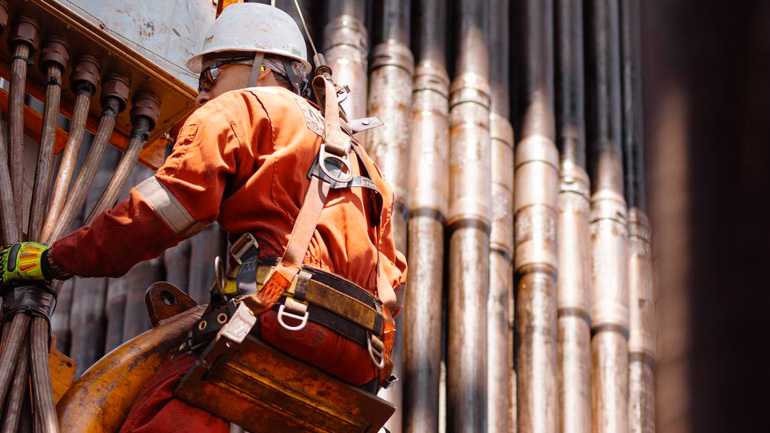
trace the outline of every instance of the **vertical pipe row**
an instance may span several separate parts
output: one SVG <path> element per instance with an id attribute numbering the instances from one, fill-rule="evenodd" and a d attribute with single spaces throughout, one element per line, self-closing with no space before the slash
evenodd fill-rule
<path id="1" fill-rule="evenodd" d="M 555 94 L 557 129 L 557 144 L 561 156 L 558 225 L 559 240 L 558 249 L 559 271 L 557 288 L 559 388 L 560 433 L 591 433 L 591 422 L 590 275 L 590 236 L 589 232 L 590 206 L 590 183 L 586 169 L 584 95 L 583 26 L 582 1 L 566 0 L 557 0 L 555 5 L 556 69 Z"/>
<path id="2" fill-rule="evenodd" d="M 587 5 L 587 92 L 587 134 L 589 146 L 589 168 L 592 190 L 591 240 L 592 250 L 592 302 L 591 309 L 592 331 L 592 381 L 593 433 L 625 433 L 628 429 L 628 350 L 629 316 L 626 202 L 624 198 L 623 173 L 621 145 L 622 125 L 620 71 L 620 34 L 618 0 L 588 0 Z"/>
<path id="3" fill-rule="evenodd" d="M 487 369 L 488 433 L 507 433 L 514 427 L 509 424 L 509 413 L 511 402 L 511 384 L 513 348 L 509 336 L 510 306 L 513 293 L 513 271 L 512 264 L 513 248 L 513 190 L 514 176 L 513 129 L 509 120 L 510 112 L 509 87 L 509 2 L 505 0 L 491 0 L 489 22 L 490 46 L 490 81 L 492 92 L 490 112 L 492 221 L 490 236 L 489 272 L 490 280 L 487 310 Z"/>
<path id="4" fill-rule="evenodd" d="M 8 134 L 10 151 L 9 158 L 9 163 L 11 179 L 11 186 L 14 192 L 14 202 L 16 214 L 16 222 L 20 225 L 23 219 L 23 198 L 24 194 L 23 175 L 24 167 L 23 160 L 24 138 L 24 108 L 25 86 L 28 66 L 31 57 L 38 48 L 40 35 L 40 28 L 36 19 L 23 16 L 18 20 L 10 37 L 10 43 L 13 52 L 13 56 L 9 95 L 9 105 L 8 116 L 9 130 Z M 22 240 L 18 238 L 9 241 L 16 242 Z"/>
<path id="5" fill-rule="evenodd" d="M 557 318 L 556 307 L 558 170 L 559 158 L 555 142 L 553 100 L 553 63 L 552 2 L 548 0 L 527 0 L 521 3 L 520 22 L 522 29 L 521 79 L 520 138 L 516 148 L 515 163 L 515 267 L 517 287 L 518 351 L 518 426 L 521 433 L 557 433 L 559 424 L 557 372 Z"/>
<path id="6" fill-rule="evenodd" d="M 628 219 L 629 232 L 628 263 L 629 310 L 630 324 L 628 348 L 629 354 L 629 399 L 628 412 L 630 433 L 655 433 L 655 400 L 654 371 L 657 354 L 655 338 L 656 324 L 655 300 L 653 286 L 650 225 L 648 220 L 644 182 L 641 74 L 640 6 L 638 0 L 621 0 L 622 49 L 623 57 L 623 138 L 626 175 L 625 191 L 629 208 Z"/>
<path id="7" fill-rule="evenodd" d="M 449 324 L 447 366 L 447 429 L 451 432 L 485 432 L 487 421 L 487 327 L 486 318 L 489 283 L 489 234 L 491 222 L 491 171 L 489 120 L 490 111 L 489 56 L 484 34 L 486 3 L 473 0 L 458 0 L 457 17 L 460 25 L 456 74 L 450 89 L 450 178 L 448 222 L 450 233 L 449 258 Z"/>
<path id="8" fill-rule="evenodd" d="M 46 39 L 41 50 L 40 59 L 41 70 L 46 74 L 47 82 L 42 125 L 29 214 L 28 239 L 36 241 L 44 241 L 41 237 L 50 188 L 50 181 L 53 173 L 54 161 L 54 148 L 58 123 L 59 109 L 62 87 L 62 76 L 69 59 L 69 43 L 61 37 L 53 36 Z"/>
<path id="9" fill-rule="evenodd" d="M 377 43 L 372 54 L 368 115 L 379 117 L 385 125 L 366 133 L 366 147 L 394 189 L 395 199 L 392 226 L 396 249 L 402 252 L 407 252 L 407 218 L 409 147 L 409 131 L 412 97 L 412 79 L 414 71 L 414 59 L 409 47 L 410 35 L 410 3 L 404 0 L 380 0 L 377 5 L 380 19 L 377 26 Z M 403 426 L 403 387 L 395 386 L 382 391 L 382 396 L 398 408 L 395 413 L 385 426 L 393 433 L 401 433 Z M 410 325 L 399 316 L 396 323 L 397 332 L 392 359 L 395 375 L 401 376 L 403 368 L 403 328 Z"/>
<path id="10" fill-rule="evenodd" d="M 449 137 L 448 114 L 449 78 L 446 69 L 445 43 L 446 39 L 447 0 L 420 0 L 418 12 L 418 42 L 419 58 L 414 79 L 413 90 L 409 164 L 408 229 L 408 260 L 409 270 L 403 320 L 409 325 L 404 331 L 404 430 L 409 433 L 437 433 L 439 428 L 439 387 L 442 351 L 442 302 L 444 251 L 444 225 L 448 202 L 448 145 Z"/>
<path id="11" fill-rule="evenodd" d="M 337 85 L 349 86 L 351 92 L 341 105 L 350 119 L 366 116 L 367 96 L 367 63 L 368 41 L 367 31 L 363 23 L 366 17 L 366 2 L 361 0 L 326 0 L 326 8 L 327 24 L 324 30 L 324 41 L 323 50 L 326 60 L 333 71 L 333 77 Z"/>

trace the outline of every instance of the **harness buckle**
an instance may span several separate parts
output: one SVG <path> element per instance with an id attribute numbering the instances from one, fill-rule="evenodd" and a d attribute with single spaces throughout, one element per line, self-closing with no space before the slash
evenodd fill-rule
<path id="1" fill-rule="evenodd" d="M 285 300 L 284 304 L 280 305 L 278 312 L 277 319 L 280 325 L 287 330 L 292 331 L 299 331 L 305 328 L 307 324 L 309 316 L 308 308 L 307 304 L 299 302 L 288 296 Z M 284 321 L 284 317 L 295 319 L 301 322 L 297 325 L 289 325 Z"/>
<path id="2" fill-rule="evenodd" d="M 242 258 L 252 247 L 259 248 L 259 245 L 255 237 L 250 233 L 246 232 L 237 239 L 231 246 L 229 251 L 231 256 L 235 263 L 239 266 L 243 266 Z"/>
<path id="3" fill-rule="evenodd" d="M 319 166 L 323 173 L 335 182 L 344 183 L 350 182 L 354 176 L 351 168 L 349 159 L 347 155 L 342 157 L 326 152 L 326 147 L 325 143 L 322 143 L 319 153 Z M 339 174 L 333 173 L 327 166 L 327 160 L 332 160 L 330 161 L 341 165 L 339 168 Z"/>
<path id="4" fill-rule="evenodd" d="M 375 336 L 368 332 L 367 344 L 370 357 L 377 368 L 381 370 L 385 367 L 384 344 L 381 339 Z"/>

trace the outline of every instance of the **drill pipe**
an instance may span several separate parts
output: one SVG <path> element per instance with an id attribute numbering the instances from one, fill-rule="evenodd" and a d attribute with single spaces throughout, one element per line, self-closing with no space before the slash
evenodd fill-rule
<path id="1" fill-rule="evenodd" d="M 592 0 L 587 3 L 587 84 L 587 107 L 588 113 L 587 132 L 589 147 L 589 169 L 592 187 L 591 243 L 592 247 L 592 302 L 591 309 L 592 331 L 592 406 L 593 410 L 592 433 L 624 433 L 628 431 L 628 345 L 629 317 L 626 203 L 624 197 L 621 139 L 621 110 L 619 13 L 617 0 Z"/>
<path id="2" fill-rule="evenodd" d="M 377 3 L 381 9 L 379 30 L 381 42 L 374 47 L 370 79 L 371 90 L 369 94 L 368 107 L 369 115 L 379 117 L 385 125 L 366 133 L 366 147 L 383 172 L 384 177 L 390 181 L 395 193 L 394 211 L 392 217 L 392 227 L 397 251 L 407 252 L 407 230 L 406 205 L 408 186 L 407 172 L 409 164 L 409 133 L 414 65 L 413 56 L 409 48 L 409 2 L 402 0 L 383 0 Z M 403 396 L 401 387 L 391 387 L 382 392 L 382 396 L 396 406 L 396 411 L 384 426 L 394 433 L 401 433 L 403 426 Z M 401 376 L 403 368 L 403 335 L 405 323 L 402 318 L 397 318 L 397 331 L 392 360 L 395 375 Z"/>
<path id="3" fill-rule="evenodd" d="M 23 181 L 24 115 L 24 106 L 25 86 L 29 59 L 37 49 L 39 44 L 40 28 L 36 19 L 22 16 L 17 23 L 10 37 L 13 55 L 9 94 L 8 118 L 9 128 L 8 136 L 10 149 L 9 162 L 11 185 L 14 192 L 14 207 L 16 214 L 16 221 L 17 225 L 21 224 L 23 217 Z M 22 239 L 12 239 L 13 243 Z"/>
<path id="4" fill-rule="evenodd" d="M 39 417 L 42 427 L 41 433 L 58 433 L 59 429 L 55 404 L 53 398 L 52 379 L 48 359 L 49 349 L 48 345 L 50 334 L 49 324 L 47 318 L 35 316 L 31 319 L 30 344 L 31 384 L 36 419 Z"/>
<path id="5" fill-rule="evenodd" d="M 109 183 L 86 220 L 84 225 L 90 225 L 94 218 L 114 205 L 121 189 L 131 173 L 147 140 L 149 133 L 155 126 L 159 113 L 160 100 L 151 92 L 141 92 L 134 96 L 131 112 L 131 121 L 132 129 L 128 146 Z"/>
<path id="6" fill-rule="evenodd" d="M 10 323 L 3 326 L 2 342 L 0 344 L 0 405 L 4 402 L 12 377 L 15 377 L 14 373 L 18 358 L 22 350 L 22 345 L 29 327 L 30 317 L 25 314 L 17 314 L 11 319 Z"/>
<path id="7" fill-rule="evenodd" d="M 8 141 L 6 140 L 4 132 L 0 126 L 0 241 L 4 245 L 11 243 L 15 240 L 21 238 L 20 226 L 16 218 L 14 197 L 9 166 L 9 154 Z M 9 18 L 8 13 L 9 3 L 5 0 L 0 0 L 0 33 L 6 28 Z"/>
<path id="8" fill-rule="evenodd" d="M 522 31 L 522 102 L 520 123 L 522 130 L 516 149 L 515 188 L 515 268 L 518 289 L 516 311 L 518 322 L 518 426 L 521 433 L 557 433 L 559 424 L 558 417 L 556 279 L 557 265 L 557 211 L 559 155 L 555 145 L 553 102 L 553 62 L 552 1 L 528 0 L 521 3 L 520 24 Z"/>
<path id="9" fill-rule="evenodd" d="M 71 337 L 71 346 L 70 353 L 77 366 L 76 377 L 81 376 L 83 372 L 104 354 L 105 328 L 105 301 L 108 278 L 77 278 L 74 283 L 73 290 L 73 298 L 78 301 L 73 302 L 70 321 Z"/>
<path id="10" fill-rule="evenodd" d="M 125 318 L 126 290 L 127 283 L 123 277 L 116 279 L 109 279 L 106 300 L 106 308 L 105 306 L 107 321 L 106 330 L 105 353 L 108 353 L 123 343 L 123 326 Z"/>
<path id="11" fill-rule="evenodd" d="M 188 293 L 198 304 L 202 305 L 208 303 L 210 297 L 209 292 L 212 283 L 216 277 L 214 273 L 214 263 L 215 257 L 223 254 L 225 247 L 225 240 L 221 229 L 218 224 L 213 224 L 195 236 L 191 238 L 190 265 L 189 284 Z"/>
<path id="12" fill-rule="evenodd" d="M 55 36 L 46 39 L 41 51 L 40 59 L 41 67 L 46 72 L 47 82 L 42 127 L 29 214 L 28 239 L 42 242 L 41 236 L 46 210 L 50 188 L 50 181 L 53 173 L 54 159 L 54 149 L 58 120 L 62 86 L 62 74 L 68 62 L 69 56 L 69 43 L 63 38 Z"/>
<path id="13" fill-rule="evenodd" d="M 449 78 L 446 69 L 445 53 L 447 4 L 445 0 L 424 0 L 419 3 L 419 28 L 418 43 L 420 59 L 414 79 L 413 90 L 409 164 L 408 229 L 408 261 L 409 269 L 403 321 L 410 325 L 404 330 L 404 428 L 408 433 L 437 432 L 439 428 L 439 387 L 442 352 L 442 302 L 444 251 L 444 224 L 448 201 L 448 147 L 444 144 L 449 141 L 448 117 Z"/>
<path id="14" fill-rule="evenodd" d="M 491 162 L 489 120 L 490 95 L 488 53 L 483 31 L 487 13 L 484 3 L 472 0 L 459 0 L 457 11 L 460 27 L 456 77 L 450 88 L 450 178 L 448 224 L 451 233 L 449 244 L 449 336 L 447 362 L 447 427 L 449 432 L 474 432 L 485 431 L 487 422 L 487 325 L 486 321 L 489 280 L 489 235 L 491 220 Z"/>
<path id="15" fill-rule="evenodd" d="M 591 423 L 590 372 L 591 368 L 590 339 L 590 241 L 589 228 L 590 206 L 590 183 L 586 169 L 583 58 L 582 1 L 558 0 L 556 4 L 555 33 L 557 46 L 556 65 L 556 98 L 557 142 L 561 157 L 558 228 L 559 238 L 558 250 L 559 272 L 557 287 L 558 333 L 559 399 L 560 433 L 591 433 Z"/>
<path id="16" fill-rule="evenodd" d="M 70 353 L 69 348 L 71 336 L 70 328 L 69 324 L 73 305 L 72 299 L 73 285 L 73 279 L 69 279 L 64 282 L 59 292 L 57 299 L 57 303 L 55 311 L 51 318 L 52 333 L 56 336 L 56 348 L 63 353 Z"/>
<path id="17" fill-rule="evenodd" d="M 366 116 L 367 94 L 367 54 L 368 48 L 367 31 L 363 23 L 366 15 L 365 6 L 366 2 L 358 0 L 327 0 L 326 5 L 326 14 L 328 22 L 324 30 L 324 41 L 323 50 L 327 63 L 332 69 L 335 83 L 342 86 L 349 85 L 350 93 L 341 104 L 349 119 L 353 119 Z"/>
<path id="18" fill-rule="evenodd" d="M 655 405 L 654 372 L 656 356 L 655 330 L 656 326 L 655 300 L 653 286 L 650 225 L 647 217 L 644 183 L 642 106 L 641 91 L 641 58 L 639 2 L 635 0 L 621 0 L 623 70 L 624 120 L 623 138 L 626 175 L 625 190 L 629 208 L 629 239 L 628 276 L 630 306 L 629 355 L 629 403 L 628 410 L 630 433 L 655 433 Z"/>
<path id="19" fill-rule="evenodd" d="M 76 95 L 73 113 L 70 124 L 70 128 L 67 141 L 63 150 L 55 183 L 51 196 L 51 200 L 41 236 L 41 241 L 47 244 L 57 222 L 61 216 L 65 206 L 70 185 L 74 172 L 81 146 L 90 107 L 90 101 L 99 83 L 99 60 L 92 56 L 84 55 L 79 58 L 75 65 L 70 81 Z"/>
<path id="20" fill-rule="evenodd" d="M 514 164 L 513 141 L 513 129 L 508 119 L 510 115 L 509 88 L 509 4 L 507 0 L 492 0 L 490 4 L 491 10 L 489 31 L 490 39 L 490 51 L 497 54 L 490 56 L 490 80 L 492 91 L 490 121 L 491 155 L 491 175 L 492 219 L 490 237 L 490 279 L 487 321 L 487 365 L 488 433 L 508 433 L 512 425 L 509 419 L 511 403 L 511 382 L 513 358 L 513 346 L 509 326 L 512 311 L 508 311 L 513 293 L 513 272 L 512 268 L 513 242 L 513 170 Z"/>
<path id="21" fill-rule="evenodd" d="M 75 182 L 74 188 L 70 193 L 61 215 L 47 240 L 52 243 L 67 234 L 77 216 L 81 211 L 98 170 L 113 131 L 117 115 L 125 109 L 129 88 L 129 81 L 125 76 L 117 74 L 110 74 L 106 78 L 102 87 L 101 104 L 102 109 L 100 122 L 95 136 L 82 167 Z"/>
<path id="22" fill-rule="evenodd" d="M 0 433 L 16 433 L 22 413 L 22 407 L 24 404 L 24 399 L 27 395 L 28 384 L 29 350 L 29 342 L 24 340 L 21 352 L 16 364 L 14 377 L 5 407 L 4 415 L 0 429 Z"/>

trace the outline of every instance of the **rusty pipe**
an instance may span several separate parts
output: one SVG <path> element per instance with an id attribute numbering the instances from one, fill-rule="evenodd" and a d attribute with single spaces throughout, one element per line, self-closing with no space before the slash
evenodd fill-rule
<path id="1" fill-rule="evenodd" d="M 28 229 L 28 240 L 42 241 L 41 236 L 47 205 L 50 188 L 50 180 L 53 174 L 54 158 L 54 149 L 58 120 L 62 86 L 62 74 L 69 61 L 69 44 L 66 39 L 57 36 L 47 37 L 43 45 L 40 56 L 41 70 L 46 72 L 47 82 L 41 134 L 31 200 Z"/>
<path id="2" fill-rule="evenodd" d="M 16 214 L 14 210 L 14 194 L 11 185 L 11 177 L 8 164 L 9 160 L 9 150 L 4 131 L 0 128 L 0 185 L 4 185 L 0 189 L 0 241 L 4 245 L 10 243 L 15 239 L 21 239 L 20 227 L 16 219 Z M 9 20 L 9 4 L 7 0 L 0 0 L 0 33 L 6 28 Z"/>
<path id="3" fill-rule="evenodd" d="M 491 183 L 492 216 L 490 238 L 489 270 L 490 280 L 487 310 L 487 398 L 488 402 L 487 419 L 487 432 L 492 433 L 508 433 L 513 427 L 509 415 L 511 400 L 511 376 L 515 375 L 512 369 L 513 343 L 509 330 L 510 313 L 509 308 L 513 294 L 513 277 L 512 260 L 514 247 L 513 242 L 513 200 L 514 168 L 513 131 L 510 121 L 509 84 L 509 2 L 505 0 L 493 0 L 489 2 L 492 12 L 489 17 L 489 33 L 490 59 L 490 81 L 492 92 L 490 109 Z"/>
<path id="4" fill-rule="evenodd" d="M 30 317 L 25 314 L 17 314 L 11 319 L 10 323 L 3 326 L 2 342 L 0 344 L 0 403 L 4 402 L 8 391 L 18 358 L 23 346 L 23 342 L 26 336 L 29 327 Z"/>
<path id="5" fill-rule="evenodd" d="M 131 112 L 131 120 L 132 128 L 128 146 L 109 183 L 86 220 L 85 225 L 89 225 L 95 217 L 114 205 L 120 191 L 139 158 L 140 153 L 146 143 L 150 132 L 154 127 L 159 114 L 160 101 L 157 96 L 149 92 L 141 92 L 134 96 Z"/>
<path id="6" fill-rule="evenodd" d="M 592 276 L 591 316 L 592 334 L 592 381 L 593 433 L 628 432 L 628 351 L 629 311 L 627 242 L 628 234 L 624 194 L 621 143 L 622 132 L 619 13 L 617 0 L 590 0 L 586 7 L 587 105 L 587 134 L 589 146 L 588 168 L 591 176 L 592 198 L 591 232 Z"/>
<path id="7" fill-rule="evenodd" d="M 13 381 L 11 387 L 10 393 L 8 395 L 8 399 L 5 403 L 5 408 L 4 415 L 0 429 L 0 433 L 16 433 L 22 413 L 22 407 L 24 403 L 24 399 L 27 395 L 28 384 L 29 350 L 29 344 L 27 340 L 24 340 L 21 351 L 16 364 Z"/>
<path id="8" fill-rule="evenodd" d="M 656 303 L 653 286 L 653 277 L 650 224 L 646 214 L 646 200 L 644 184 L 644 177 L 641 66 L 640 5 L 637 0 L 621 0 L 623 94 L 623 140 L 625 171 L 625 193 L 629 208 L 628 218 L 629 234 L 628 244 L 629 329 L 628 351 L 629 355 L 628 377 L 629 385 L 628 400 L 629 433 L 654 432 L 656 427 L 654 374 L 657 355 L 656 350 Z"/>
<path id="9" fill-rule="evenodd" d="M 365 137 L 366 147 L 394 189 L 395 199 L 391 225 L 397 251 L 407 252 L 407 208 L 406 204 L 408 187 L 407 171 L 409 167 L 409 133 L 414 65 L 413 56 L 409 47 L 409 32 L 410 6 L 407 0 L 384 0 L 378 3 L 381 9 L 380 20 L 380 42 L 375 47 L 372 55 L 371 74 L 369 80 L 371 88 L 368 101 L 368 115 L 379 117 L 385 125 L 368 132 Z M 385 425 L 393 433 L 401 433 L 403 426 L 403 395 L 401 387 L 393 387 L 383 391 L 382 396 L 398 408 Z M 397 318 L 397 332 L 393 354 L 394 374 L 401 375 L 403 368 L 403 338 L 404 326 L 410 326 L 401 318 Z"/>
<path id="10" fill-rule="evenodd" d="M 48 239 L 51 244 L 67 234 L 79 212 L 81 212 L 89 190 L 96 176 L 99 165 L 103 157 L 113 131 L 118 114 L 125 109 L 130 84 L 127 77 L 119 74 L 110 74 L 106 78 L 102 87 L 101 100 L 102 112 L 100 122 L 95 136 L 80 172 L 75 182 L 74 188 L 70 193 L 61 215 L 58 220 Z"/>
<path id="11" fill-rule="evenodd" d="M 518 375 L 517 398 L 519 431 L 523 433 L 557 433 L 559 424 L 558 413 L 556 275 L 558 266 L 557 255 L 557 210 L 559 157 L 555 142 L 553 100 L 553 58 L 552 1 L 528 0 L 521 3 L 520 26 L 523 32 L 521 40 L 521 102 L 519 123 L 521 130 L 515 156 L 515 269 L 518 292 L 516 306 L 518 325 Z"/>
<path id="12" fill-rule="evenodd" d="M 333 71 L 333 77 L 336 84 L 349 86 L 351 92 L 341 104 L 349 119 L 353 119 L 366 116 L 367 98 L 367 58 L 368 46 L 367 31 L 363 23 L 366 15 L 366 2 L 358 0 L 330 0 L 325 2 L 326 8 L 327 24 L 324 29 L 323 51 L 327 62 Z"/>
<path id="13" fill-rule="evenodd" d="M 31 379 L 34 407 L 36 416 L 40 418 L 43 433 L 58 433 L 59 429 L 55 403 L 53 397 L 52 381 L 48 359 L 50 330 L 48 320 L 43 317 L 32 317 L 30 331 L 30 351 Z"/>
<path id="14" fill-rule="evenodd" d="M 582 2 L 559 0 L 555 4 L 555 34 L 557 51 L 555 59 L 555 93 L 557 141 L 561 159 L 560 181 L 558 201 L 558 224 L 559 242 L 558 246 L 559 276 L 557 282 L 559 394 L 560 433 L 591 433 L 591 387 L 590 374 L 591 368 L 590 321 L 590 241 L 589 228 L 590 206 L 590 182 L 586 171 L 583 56 L 583 33 Z"/>
<path id="15" fill-rule="evenodd" d="M 449 141 L 448 111 L 449 81 L 444 53 L 446 38 L 447 0 L 424 0 L 419 3 L 419 24 L 418 41 L 420 61 L 417 66 L 413 84 L 412 115 L 409 154 L 408 238 L 408 260 L 409 270 L 403 320 L 410 325 L 404 331 L 404 430 L 410 433 L 439 431 L 439 397 L 442 348 L 442 305 L 444 254 L 444 225 L 448 204 L 448 148 L 445 144 Z"/>
<path id="16" fill-rule="evenodd" d="M 456 11 L 460 24 L 456 76 L 450 87 L 450 142 L 449 157 L 450 181 L 447 223 L 450 231 L 449 250 L 449 336 L 447 356 L 447 427 L 449 432 L 476 432 L 485 430 L 487 421 L 487 325 L 486 321 L 489 280 L 489 233 L 491 222 L 491 193 L 489 112 L 490 98 L 488 48 L 482 31 L 487 11 L 482 1 L 460 0 Z"/>
<path id="17" fill-rule="evenodd" d="M 9 130 L 8 134 L 10 152 L 9 157 L 9 163 L 11 182 L 11 186 L 14 192 L 14 200 L 17 224 L 21 224 L 23 216 L 23 167 L 25 86 L 28 66 L 31 57 L 37 49 L 39 44 L 40 28 L 36 19 L 30 17 L 22 16 L 18 20 L 10 37 L 10 43 L 13 53 L 13 57 L 9 93 L 9 107 L 8 116 Z"/>
<path id="18" fill-rule="evenodd" d="M 74 175 L 75 167 L 82 143 L 83 136 L 88 118 L 91 98 L 95 92 L 100 80 L 100 63 L 95 57 L 88 55 L 83 55 L 76 61 L 74 69 L 70 79 L 71 86 L 76 95 L 69 133 L 62 155 L 48 210 L 42 232 L 41 241 L 46 244 L 51 237 L 52 232 L 64 209 L 71 181 Z"/>

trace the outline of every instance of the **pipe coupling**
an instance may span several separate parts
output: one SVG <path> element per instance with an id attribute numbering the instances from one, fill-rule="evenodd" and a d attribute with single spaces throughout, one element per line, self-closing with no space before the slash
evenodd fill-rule
<path id="1" fill-rule="evenodd" d="M 125 110 L 130 89 L 130 82 L 128 77 L 124 75 L 116 73 L 112 73 L 106 76 L 101 91 L 101 103 L 103 107 L 108 103 L 110 99 L 117 99 L 119 103 L 119 110 L 116 114 Z"/>
<path id="2" fill-rule="evenodd" d="M 414 73 L 414 58 L 412 53 L 408 46 L 394 40 L 389 40 L 375 46 L 372 54 L 371 69 L 372 71 L 380 67 L 389 66 L 399 67 L 407 71 L 411 77 Z"/>
<path id="3" fill-rule="evenodd" d="M 19 43 L 24 43 L 30 46 L 30 58 L 39 47 L 41 30 L 41 29 L 37 19 L 31 17 L 23 16 L 22 15 L 16 23 L 15 27 L 8 41 L 12 51 L 15 46 Z"/>
<path id="4" fill-rule="evenodd" d="M 78 86 L 89 85 L 92 93 L 94 94 L 100 82 L 100 62 L 96 57 L 89 55 L 81 55 L 76 61 L 70 79 L 71 87 L 74 88 Z"/>
<path id="5" fill-rule="evenodd" d="M 489 109 L 491 101 L 491 90 L 489 82 L 486 78 L 474 73 L 465 73 L 455 78 L 450 87 L 450 108 L 463 103 L 469 102 L 479 104 Z"/>
<path id="6" fill-rule="evenodd" d="M 69 61 L 69 55 L 70 45 L 68 41 L 62 37 L 58 36 L 49 36 L 44 41 L 39 60 L 40 68 L 43 73 L 46 73 L 46 69 L 51 63 L 55 63 L 63 70 L 67 65 Z"/>
<path id="7" fill-rule="evenodd" d="M 160 100 L 154 93 L 145 91 L 135 95 L 132 101 L 132 106 L 130 113 L 132 124 L 136 122 L 140 116 L 149 120 L 148 132 L 153 130 L 159 117 Z"/>

